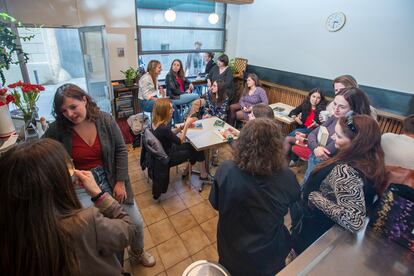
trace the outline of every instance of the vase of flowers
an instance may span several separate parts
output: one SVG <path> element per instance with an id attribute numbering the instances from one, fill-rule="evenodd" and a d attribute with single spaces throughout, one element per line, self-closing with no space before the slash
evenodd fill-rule
<path id="1" fill-rule="evenodd" d="M 36 125 L 37 110 L 36 103 L 40 96 L 40 92 L 45 90 L 44 86 L 29 83 L 25 83 L 21 81 L 8 85 L 8 88 L 11 89 L 11 94 L 14 98 L 14 103 L 20 110 L 22 114 L 25 124 L 24 130 L 25 134 L 25 138 L 27 141 L 28 135 L 33 136 L 37 134 Z"/>
<path id="2" fill-rule="evenodd" d="M 11 118 L 8 106 L 9 103 L 14 102 L 14 97 L 6 92 L 8 92 L 8 88 L 3 88 L 1 89 L 0 90 L 0 138 L 6 138 L 15 133 L 15 127 Z"/>

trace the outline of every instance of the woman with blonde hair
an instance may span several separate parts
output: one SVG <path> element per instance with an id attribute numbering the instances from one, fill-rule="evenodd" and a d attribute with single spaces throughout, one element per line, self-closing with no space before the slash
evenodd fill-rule
<path id="1" fill-rule="evenodd" d="M 146 112 L 151 112 L 154 104 L 157 99 L 161 96 L 166 96 L 163 87 L 158 87 L 158 77 L 160 74 L 162 69 L 161 64 L 158 60 L 151 60 L 148 64 L 147 68 L 147 72 L 140 78 L 139 83 L 139 90 L 138 97 L 141 101 L 141 109 Z"/>
<path id="2" fill-rule="evenodd" d="M 189 143 L 185 141 L 187 131 L 190 125 L 197 119 L 191 117 L 187 118 L 185 124 L 173 130 L 168 125 L 172 118 L 173 110 L 172 103 L 167 99 L 160 99 L 155 102 L 152 114 L 152 131 L 155 137 L 159 140 L 162 145 L 164 150 L 169 157 L 169 166 L 171 167 L 185 162 L 189 160 L 192 165 L 198 162 L 200 173 L 200 179 L 204 180 L 208 179 L 204 154 L 202 151 L 198 151 Z M 183 173 L 183 177 L 186 177 L 190 173 L 188 169 Z M 176 135 L 180 132 L 180 138 Z"/>

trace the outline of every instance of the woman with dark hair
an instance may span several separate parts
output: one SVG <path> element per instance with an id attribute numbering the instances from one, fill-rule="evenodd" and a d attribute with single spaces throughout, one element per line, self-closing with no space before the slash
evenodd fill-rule
<path id="1" fill-rule="evenodd" d="M 45 138 L 52 138 L 62 143 L 73 160 L 76 169 L 91 171 L 102 190 L 111 194 L 119 202 L 130 217 L 135 227 L 136 234 L 132 239 L 130 255 L 132 263 L 139 262 L 146 266 L 155 265 L 155 258 L 143 250 L 143 221 L 135 201 L 128 173 L 128 155 L 124 140 L 118 125 L 110 114 L 100 111 L 96 104 L 88 94 L 79 87 L 73 84 L 65 84 L 58 88 L 54 97 L 53 114 L 56 120 L 50 126 L 45 134 Z M 90 207 L 92 204 L 86 191 L 79 186 L 76 191 L 83 207 Z"/>
<path id="2" fill-rule="evenodd" d="M 209 74 L 212 68 L 216 65 L 213 59 L 214 57 L 214 53 L 212 52 L 208 52 L 204 54 L 204 61 L 206 64 L 205 68 L 205 72 L 203 72 L 207 75 Z"/>
<path id="3" fill-rule="evenodd" d="M 351 111 L 356 115 L 371 115 L 371 112 L 368 99 L 365 93 L 361 89 L 350 87 L 352 88 L 346 88 L 337 93 L 333 102 L 334 107 L 333 112 L 333 116 L 328 119 L 322 126 L 325 127 L 328 132 L 328 138 L 325 145 L 321 144 L 321 141 L 318 141 L 318 134 L 321 128 L 321 126 L 313 130 L 308 136 L 308 147 L 311 152 L 308 162 L 308 166 L 304 176 L 303 184 L 305 183 L 311 172 L 317 164 L 330 158 L 336 153 L 335 141 L 331 137 L 334 132 L 336 123 L 338 119 L 347 115 Z"/>
<path id="4" fill-rule="evenodd" d="M 0 237 L 0 249 L 2 253 L 0 269 L 4 275 L 121 275 L 122 269 L 121 265 L 117 259 L 115 253 L 127 247 L 133 232 L 133 228 L 128 216 L 123 212 L 121 206 L 107 193 L 103 193 L 94 180 L 90 172 L 73 170 L 69 155 L 59 142 L 49 139 L 43 139 L 17 145 L 0 157 L 0 196 L 3 206 L 0 210 L 0 223 L 2 227 L 2 233 Z M 71 176 L 73 172 L 79 184 L 82 184 L 96 208 L 83 209 L 76 195 Z"/>
<path id="5" fill-rule="evenodd" d="M 200 115 L 204 118 L 208 118 L 212 116 L 216 116 L 226 122 L 229 100 L 227 96 L 225 83 L 221 82 L 214 81 L 209 92 L 207 94 L 204 105 L 200 109 Z"/>
<path id="6" fill-rule="evenodd" d="M 179 105 L 188 104 L 199 98 L 199 94 L 193 93 L 194 87 L 185 77 L 183 68 L 181 60 L 175 59 L 172 63 L 169 73 L 166 75 L 165 84 L 166 84 L 167 96 L 169 96 L 172 101 L 173 105 L 177 106 Z M 181 123 L 183 118 L 180 118 L 179 110 L 174 108 L 174 113 L 173 115 L 175 123 Z"/>
<path id="7" fill-rule="evenodd" d="M 214 81 L 221 82 L 219 81 L 223 82 L 227 91 L 227 95 L 229 98 L 230 103 L 232 103 L 236 100 L 234 97 L 234 88 L 233 75 L 232 70 L 228 67 L 229 61 L 229 59 L 227 55 L 223 54 L 217 58 L 217 64 L 211 70 L 207 78 L 207 85 L 210 89 Z"/>
<path id="8" fill-rule="evenodd" d="M 172 131 L 168 125 L 172 117 L 173 108 L 171 102 L 167 99 L 160 99 L 155 103 L 152 115 L 152 130 L 154 135 L 161 143 L 165 152 L 166 152 L 169 157 L 169 167 L 175 166 L 190 160 L 190 163 L 194 164 L 198 162 L 200 173 L 200 179 L 205 180 L 208 178 L 206 170 L 204 152 L 195 150 L 190 143 L 185 142 L 188 127 L 197 119 L 189 117 L 184 125 Z M 182 176 L 185 177 L 190 174 L 188 167 Z M 176 134 L 181 132 L 180 139 Z"/>
<path id="9" fill-rule="evenodd" d="M 295 154 L 291 152 L 291 146 L 297 143 L 302 146 L 303 141 L 305 141 L 307 136 L 310 132 L 321 124 L 319 119 L 319 115 L 321 111 L 325 110 L 326 106 L 326 102 L 325 98 L 323 94 L 318 88 L 314 88 L 309 92 L 308 96 L 304 99 L 302 103 L 290 112 L 288 116 L 292 117 L 295 121 L 297 125 L 295 130 L 288 134 L 284 141 L 284 146 L 286 151 L 290 156 L 291 161 L 289 165 L 290 166 L 294 165 L 298 158 Z M 303 144 L 305 146 L 307 144 Z"/>
<path id="10" fill-rule="evenodd" d="M 299 106 L 294 109 L 287 115 L 293 118 L 297 124 L 296 129 L 289 134 L 289 136 L 294 137 L 296 132 L 300 132 L 306 134 L 310 133 L 314 128 L 318 127 L 321 123 L 319 120 L 319 113 L 325 109 L 327 104 L 324 96 L 322 92 L 317 88 L 315 88 L 310 91 L 308 95 Z"/>
<path id="11" fill-rule="evenodd" d="M 289 205 L 299 199 L 300 189 L 294 173 L 285 166 L 283 154 L 282 137 L 278 126 L 274 119 L 258 118 L 247 123 L 241 131 L 236 144 L 234 161 L 229 160 L 222 163 L 217 170 L 209 198 L 212 205 L 219 213 L 217 237 L 217 244 L 219 256 L 219 262 L 233 275 L 274 275 L 284 267 L 286 258 L 291 248 L 291 241 L 289 232 L 284 224 L 284 217 L 287 213 Z"/>
<path id="12" fill-rule="evenodd" d="M 162 98 L 165 94 L 163 87 L 158 87 L 158 77 L 160 74 L 162 69 L 161 64 L 158 60 L 151 60 L 148 64 L 147 68 L 147 72 L 140 78 L 139 83 L 139 90 L 138 97 L 141 102 L 141 107 L 143 111 L 148 112 L 152 112 L 152 109 L 155 102 L 161 95 Z"/>
<path id="13" fill-rule="evenodd" d="M 294 250 L 299 254 L 336 223 L 353 233 L 363 229 L 365 219 L 371 208 L 376 194 L 382 190 L 381 184 L 383 183 L 385 167 L 384 162 L 384 155 L 381 145 L 381 135 L 378 123 L 372 117 L 365 115 L 350 116 L 339 118 L 335 126 L 335 132 L 332 137 L 338 150 L 337 155 L 318 165 L 303 187 L 303 192 L 301 204 L 304 214 L 301 224 L 301 230 L 294 234 Z M 297 223 L 293 218 L 292 224 L 294 228 Z"/>
<path id="14" fill-rule="evenodd" d="M 250 114 L 254 105 L 262 103 L 268 105 L 268 99 L 265 91 L 261 86 L 260 88 L 260 83 L 259 79 L 256 74 L 248 74 L 246 81 L 246 85 L 243 91 L 243 93 L 238 103 L 230 105 L 229 119 L 228 121 L 230 125 L 234 125 L 236 119 L 241 120 L 248 120 Z"/>

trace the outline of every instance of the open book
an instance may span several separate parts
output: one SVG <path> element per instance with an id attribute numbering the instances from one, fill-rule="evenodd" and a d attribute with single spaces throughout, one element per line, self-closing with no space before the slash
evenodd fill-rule
<path id="1" fill-rule="evenodd" d="M 326 146 L 329 137 L 329 133 L 326 127 L 324 126 L 320 126 L 319 129 L 317 136 L 317 140 L 319 145 L 322 146 Z"/>

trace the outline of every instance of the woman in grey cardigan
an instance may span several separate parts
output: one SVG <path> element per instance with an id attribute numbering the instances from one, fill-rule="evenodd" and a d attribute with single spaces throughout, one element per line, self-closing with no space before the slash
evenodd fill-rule
<path id="1" fill-rule="evenodd" d="M 121 132 L 115 121 L 110 114 L 100 111 L 96 104 L 89 95 L 78 86 L 71 84 L 65 84 L 57 89 L 54 99 L 53 114 L 56 120 L 45 133 L 45 137 L 60 141 L 64 146 L 72 158 L 76 169 L 92 171 L 96 181 L 104 192 L 108 192 L 120 203 L 131 218 L 135 226 L 136 235 L 132 238 L 130 256 L 133 261 L 141 262 L 144 266 L 154 266 L 155 258 L 143 250 L 143 220 L 135 202 L 128 174 L 128 153 Z M 81 203 L 84 208 L 92 206 L 91 200 L 83 188 L 75 189 Z"/>

